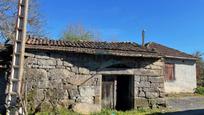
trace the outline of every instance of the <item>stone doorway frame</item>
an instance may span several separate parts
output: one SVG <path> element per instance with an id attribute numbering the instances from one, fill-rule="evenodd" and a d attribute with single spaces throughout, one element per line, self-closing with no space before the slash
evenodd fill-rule
<path id="1" fill-rule="evenodd" d="M 112 89 L 114 89 L 113 94 L 113 108 L 110 109 L 116 109 L 117 107 L 117 97 L 118 99 L 117 94 L 118 94 L 117 91 L 118 86 L 117 88 L 117 81 L 118 83 L 117 78 L 120 77 L 129 77 L 127 78 L 131 81 L 129 81 L 131 84 L 131 89 L 129 89 L 133 92 L 129 92 L 131 96 L 131 103 L 130 107 L 131 105 L 130 109 L 134 109 L 135 107 L 134 103 L 135 93 L 135 84 L 134 79 L 135 81 L 135 75 L 133 74 L 102 74 L 101 77 L 101 100 L 100 98 L 101 102 L 101 107 L 103 110 L 103 104 L 102 106 L 103 102 L 103 98 L 102 100 L 103 96 L 103 85 L 102 87 L 103 83 L 103 77 L 110 77 L 110 79 L 112 79 L 114 84 L 114 88 Z M 127 110 L 129 110 L 128 108 Z"/>

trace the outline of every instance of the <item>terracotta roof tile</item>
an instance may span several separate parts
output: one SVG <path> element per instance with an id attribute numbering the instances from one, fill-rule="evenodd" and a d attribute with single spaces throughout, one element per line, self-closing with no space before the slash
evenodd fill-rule
<path id="1" fill-rule="evenodd" d="M 26 48 L 32 49 L 51 50 L 56 50 L 71 51 L 87 53 L 87 52 L 98 53 L 106 52 L 106 53 L 115 55 L 116 54 L 127 55 L 125 56 L 132 55 L 139 55 L 143 56 L 144 55 L 148 55 L 151 57 L 158 57 L 158 54 L 154 51 L 150 50 L 146 48 L 141 48 L 138 44 L 134 43 L 126 42 L 104 42 L 86 41 L 73 41 L 75 42 L 68 41 L 56 40 L 52 40 L 41 38 L 36 37 L 32 36 L 28 36 L 26 42 Z"/>
<path id="2" fill-rule="evenodd" d="M 153 49 L 162 55 L 166 57 L 173 58 L 189 59 L 196 59 L 195 57 L 191 55 L 175 49 L 171 48 L 168 47 L 157 43 L 151 42 L 146 44 L 147 48 L 152 49 Z"/>

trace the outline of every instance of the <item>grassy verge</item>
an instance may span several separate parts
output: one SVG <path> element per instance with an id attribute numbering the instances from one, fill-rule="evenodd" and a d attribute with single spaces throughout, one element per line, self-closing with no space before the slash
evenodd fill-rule
<path id="1" fill-rule="evenodd" d="M 168 110 L 162 109 L 143 109 L 135 110 L 125 111 L 121 111 L 111 110 L 105 109 L 103 110 L 99 113 L 93 113 L 90 115 L 162 115 L 162 113 L 168 112 Z M 37 115 L 57 115 L 55 114 L 60 115 L 83 115 L 81 114 L 70 111 L 66 109 L 61 109 L 55 112 L 43 112 L 35 114 Z"/>
<path id="2" fill-rule="evenodd" d="M 167 112 L 167 110 L 155 109 L 140 109 L 138 110 L 124 111 L 109 110 L 103 110 L 99 113 L 95 113 L 91 115 L 161 115 L 163 113 Z"/>

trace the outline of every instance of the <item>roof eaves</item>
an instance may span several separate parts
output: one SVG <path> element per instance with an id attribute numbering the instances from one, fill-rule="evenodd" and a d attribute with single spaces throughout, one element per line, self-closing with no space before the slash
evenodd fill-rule
<path id="1" fill-rule="evenodd" d="M 58 51 L 66 51 L 71 52 L 84 53 L 98 55 L 112 55 L 121 56 L 138 57 L 142 57 L 161 58 L 161 56 L 154 52 L 143 52 L 129 51 L 115 50 L 99 49 L 85 48 L 69 47 L 57 47 L 56 49 L 56 46 L 41 46 L 41 47 L 34 45 L 26 45 L 26 49 L 37 50 Z"/>
<path id="2" fill-rule="evenodd" d="M 191 60 L 197 60 L 197 58 L 192 58 L 188 57 L 187 59 L 187 57 L 183 57 L 173 56 L 163 56 L 166 58 L 178 59 Z"/>

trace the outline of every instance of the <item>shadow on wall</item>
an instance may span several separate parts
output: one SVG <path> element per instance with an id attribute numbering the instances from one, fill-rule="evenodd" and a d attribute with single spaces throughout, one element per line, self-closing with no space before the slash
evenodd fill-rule
<path id="1" fill-rule="evenodd" d="M 184 111 L 174 112 L 164 113 L 160 113 L 146 114 L 149 115 L 204 115 L 204 109 L 200 109 L 196 110 L 190 110 Z"/>
<path id="2" fill-rule="evenodd" d="M 5 93 L 7 80 L 6 79 L 3 71 L 0 70 L 0 114 L 4 115 L 5 113 L 5 105 L 4 107 L 6 97 Z"/>
<path id="3" fill-rule="evenodd" d="M 149 63 L 153 63 L 157 61 L 157 59 L 146 58 L 146 59 L 139 57 L 138 58 L 132 57 L 125 57 L 109 55 L 96 55 L 80 53 L 73 53 L 55 52 L 50 52 L 44 51 L 40 52 L 40 53 L 34 50 L 32 51 L 27 51 L 27 52 L 32 54 L 33 53 L 36 55 L 48 57 L 55 59 L 61 59 L 66 62 L 68 62 L 72 64 L 77 67 L 80 67 L 89 69 L 91 71 L 99 71 L 105 68 L 117 68 L 123 70 L 121 69 L 138 68 L 145 68 Z M 145 63 L 146 62 L 148 63 Z"/>

